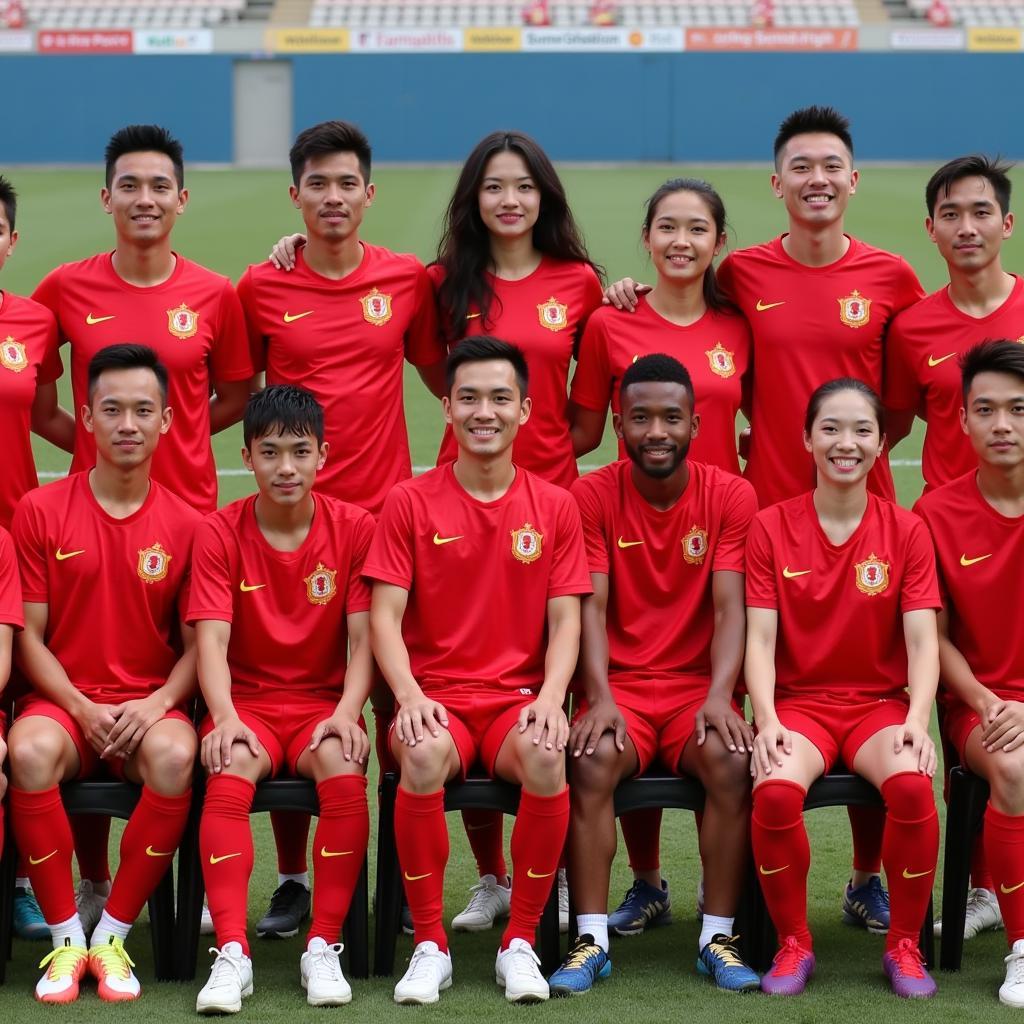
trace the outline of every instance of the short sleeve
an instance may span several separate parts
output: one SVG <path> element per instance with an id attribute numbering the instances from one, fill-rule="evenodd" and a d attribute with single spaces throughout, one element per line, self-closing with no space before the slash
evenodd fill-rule
<path id="1" fill-rule="evenodd" d="M 386 499 L 364 564 L 363 573 L 367 578 L 396 585 L 407 590 L 411 589 L 415 564 L 411 500 L 405 488 L 398 485 L 391 491 Z"/>
<path id="2" fill-rule="evenodd" d="M 446 352 L 440 336 L 436 302 L 432 285 L 425 268 L 417 262 L 414 298 L 414 313 L 405 337 L 405 356 L 408 362 L 416 366 L 434 365 L 445 358 Z"/>
<path id="3" fill-rule="evenodd" d="M 254 374 L 245 319 L 238 295 L 229 281 L 225 280 L 218 312 L 217 330 L 212 342 L 210 358 L 210 376 L 213 381 L 231 382 L 249 379 Z"/>
<path id="4" fill-rule="evenodd" d="M 907 535 L 904 551 L 905 567 L 901 583 L 900 600 L 902 612 L 923 609 L 938 609 L 942 607 L 936 565 L 935 550 L 931 535 L 923 522 L 915 516 Z"/>
<path id="5" fill-rule="evenodd" d="M 572 381 L 570 399 L 579 406 L 597 412 L 604 412 L 608 408 L 612 394 L 612 373 L 609 357 L 607 332 L 604 325 L 604 317 L 591 317 L 585 328 L 580 342 L 577 367 Z"/>
<path id="6" fill-rule="evenodd" d="M 23 601 L 33 603 L 49 603 L 49 592 L 46 551 L 45 522 L 41 512 L 30 499 L 32 491 L 21 500 L 16 510 L 12 524 L 12 536 L 17 554 Z"/>
<path id="7" fill-rule="evenodd" d="M 189 598 L 187 602 L 186 622 L 193 625 L 200 620 L 216 620 L 232 623 L 234 607 L 234 583 L 229 554 L 226 549 L 223 536 L 212 518 L 199 523 L 194 540 Z"/>
<path id="8" fill-rule="evenodd" d="M 896 283 L 896 292 L 894 296 L 893 306 L 894 312 L 899 312 L 913 305 L 925 297 L 926 293 L 916 273 L 907 261 L 900 257 L 898 267 Z"/>
<path id="9" fill-rule="evenodd" d="M 0 623 L 20 629 L 24 627 L 24 612 L 18 562 L 14 544 L 11 535 L 0 526 Z"/>
<path id="10" fill-rule="evenodd" d="M 746 574 L 745 581 L 747 606 L 778 610 L 778 596 L 774 556 L 771 539 L 762 517 L 756 515 L 751 526 L 746 547 Z"/>
<path id="11" fill-rule="evenodd" d="M 752 486 L 745 480 L 736 478 L 731 480 L 723 505 L 721 526 L 712 561 L 712 571 L 744 572 L 747 540 L 757 508 L 756 498 Z"/>
<path id="12" fill-rule="evenodd" d="M 55 382 L 63 375 L 63 364 L 59 354 L 59 338 L 56 319 L 52 311 L 46 308 L 46 323 L 37 379 L 38 385 L 47 385 Z"/>
<path id="13" fill-rule="evenodd" d="M 571 493 L 577 503 L 580 513 L 586 555 L 590 572 L 608 575 L 610 567 L 602 506 L 595 486 L 584 476 L 574 482 L 571 488 Z"/>
<path id="14" fill-rule="evenodd" d="M 369 611 L 371 598 L 371 588 L 364 574 L 365 562 L 372 543 L 374 532 L 374 522 L 372 516 L 364 512 L 352 524 L 353 537 L 346 602 L 346 614 L 353 614 Z"/>
<path id="15" fill-rule="evenodd" d="M 548 583 L 548 599 L 564 596 L 590 594 L 592 587 L 585 548 L 579 508 L 568 493 L 560 492 L 560 507 L 557 519 L 558 528 L 555 540 L 553 565 Z"/>
<path id="16" fill-rule="evenodd" d="M 266 356 L 267 340 L 261 329 L 252 274 L 251 265 L 244 273 L 237 284 L 236 291 L 243 313 L 247 335 L 251 362 L 254 373 L 263 373 L 266 368 Z"/>
<path id="17" fill-rule="evenodd" d="M 885 407 L 896 410 L 917 410 L 920 398 L 921 387 L 913 368 L 910 340 L 902 325 L 904 318 L 898 315 L 893 321 L 885 341 L 885 354 L 883 400 Z"/>

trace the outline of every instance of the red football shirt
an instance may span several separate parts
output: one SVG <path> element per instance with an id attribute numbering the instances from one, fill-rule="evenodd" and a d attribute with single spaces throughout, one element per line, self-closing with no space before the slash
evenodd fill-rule
<path id="1" fill-rule="evenodd" d="M 512 454 L 517 465 L 567 489 L 578 476 L 566 414 L 569 366 L 587 317 L 602 304 L 602 288 L 598 276 L 588 263 L 556 260 L 545 256 L 535 271 L 521 280 L 511 281 L 489 276 L 494 293 L 486 324 L 478 313 L 471 312 L 466 336 L 488 334 L 516 344 L 524 353 L 530 373 L 529 390 L 533 405 L 529 420 L 518 432 Z M 438 464 L 455 461 L 459 449 L 450 428 L 446 428 L 438 457 Z M 443 279 L 443 270 L 436 264 L 428 269 L 436 288 Z"/>
<path id="2" fill-rule="evenodd" d="M 821 527 L 810 492 L 762 510 L 755 518 L 747 541 L 747 606 L 778 610 L 775 700 L 810 697 L 843 702 L 895 696 L 907 686 L 907 656 L 901 615 L 911 610 L 941 607 L 932 544 L 925 525 L 911 512 L 869 493 L 865 516 L 851 537 L 842 545 L 831 544 Z"/>
<path id="3" fill-rule="evenodd" d="M 62 265 L 45 276 L 32 297 L 52 310 L 57 319 L 61 343 L 70 343 L 72 388 L 78 426 L 71 472 L 91 469 L 96 459 L 94 438 L 80 426 L 78 411 L 87 401 L 87 373 L 89 361 L 101 348 L 118 343 L 142 343 L 152 348 L 169 371 L 169 404 L 175 413 L 171 428 L 157 450 L 152 463 L 152 477 L 201 512 L 214 511 L 217 501 L 217 479 L 210 439 L 209 401 L 212 382 L 248 380 L 253 374 L 241 309 L 230 280 L 178 255 L 173 275 L 161 285 L 140 288 L 125 282 L 114 270 L 109 252 L 75 263 Z"/>
<path id="4" fill-rule="evenodd" d="M 896 409 L 917 411 L 928 423 L 922 451 L 922 468 L 927 490 L 949 482 L 974 469 L 977 462 L 972 447 L 960 424 L 959 411 L 963 404 L 961 374 L 957 356 L 985 339 L 1006 339 L 1024 341 L 1024 279 L 1017 277 L 1011 294 L 997 310 L 982 318 L 976 318 L 960 310 L 949 298 L 948 285 L 899 314 L 893 322 L 886 344 L 886 406 Z"/>
<path id="5" fill-rule="evenodd" d="M 18 505 L 12 530 L 18 552 L 24 602 L 49 604 L 45 642 L 73 683 L 88 699 L 100 704 L 117 704 L 144 697 L 163 685 L 179 656 L 178 625 L 186 606 L 193 537 L 201 515 L 155 480 L 143 505 L 127 519 L 114 519 L 96 502 L 84 471 L 29 492 Z"/>
<path id="6" fill-rule="evenodd" d="M 842 377 L 859 378 L 881 394 L 883 373 L 883 341 L 891 317 L 925 295 L 913 270 L 902 258 L 852 238 L 847 252 L 840 260 L 823 267 L 807 267 L 786 254 L 781 238 L 731 254 L 719 267 L 719 281 L 747 317 L 752 331 L 754 371 L 751 412 L 751 448 L 745 474 L 755 488 L 761 507 L 801 494 L 815 485 L 814 462 L 802 445 L 803 422 L 809 397 L 823 382 Z M 893 500 L 895 491 L 886 457 L 876 462 L 868 486 L 876 493 Z"/>
<path id="7" fill-rule="evenodd" d="M 410 591 L 402 628 L 414 675 L 424 692 L 436 692 L 447 684 L 474 683 L 505 690 L 536 687 L 543 682 L 547 629 L 547 601 L 552 598 L 589 593 L 591 589 L 578 508 L 570 493 L 520 468 L 510 489 L 500 499 L 486 504 L 471 497 L 457 481 L 451 462 L 397 486 L 388 497 L 363 571 L 366 576 Z"/>
<path id="8" fill-rule="evenodd" d="M 1006 518 L 985 500 L 978 489 L 975 470 L 924 495 L 914 507 L 930 529 L 936 549 L 945 606 L 949 614 L 950 639 L 964 656 L 977 680 L 1001 697 L 1020 701 L 1024 692 L 1024 633 L 1019 622 L 1024 601 L 1024 518 Z"/>
<path id="9" fill-rule="evenodd" d="M 299 384 L 311 390 L 325 409 L 325 437 L 330 446 L 327 463 L 317 476 L 316 489 L 378 514 L 389 489 L 412 474 L 403 402 L 403 361 L 422 366 L 443 360 L 445 353 L 438 339 L 435 305 L 425 269 L 413 255 L 398 254 L 364 242 L 360 267 L 339 281 L 325 278 L 309 268 L 300 249 L 292 273 L 279 272 L 269 263 L 250 266 L 239 282 L 238 293 L 244 308 L 257 372 L 265 369 L 267 384 Z"/>
<path id="10" fill-rule="evenodd" d="M 11 536 L 5 528 L 0 527 L 0 623 L 12 626 L 17 630 L 24 627 L 24 609 L 16 550 Z"/>
<path id="11" fill-rule="evenodd" d="M 31 443 L 31 413 L 38 385 L 51 383 L 60 377 L 62 368 L 57 351 L 57 332 L 53 314 L 47 309 L 30 299 L 0 291 L 0 432 L 4 439 L 5 456 L 3 472 L 0 476 L 0 526 L 9 527 L 17 504 L 26 492 L 39 486 Z"/>
<path id="12" fill-rule="evenodd" d="M 607 619 L 610 682 L 660 680 L 694 675 L 706 682 L 711 674 L 710 648 L 714 630 L 712 576 L 715 571 L 743 572 L 746 535 L 758 506 L 750 484 L 715 466 L 691 463 L 688 487 L 670 510 L 658 510 L 638 493 L 632 479 L 632 462 L 622 460 L 580 478 L 571 490 L 580 507 L 590 571 L 609 576 Z"/>
<path id="13" fill-rule="evenodd" d="M 701 417 L 700 432 L 690 447 L 690 460 L 711 464 L 738 475 L 740 471 L 736 440 L 736 416 L 744 399 L 744 385 L 750 365 L 751 349 L 750 330 L 743 317 L 708 310 L 696 323 L 681 327 L 661 317 L 642 296 L 637 308 L 632 314 L 607 306 L 597 310 L 589 320 L 581 342 L 578 366 L 572 384 L 571 399 L 583 408 L 602 413 L 610 403 L 613 413 L 621 412 L 620 389 L 622 374 L 639 356 L 660 353 L 674 356 L 688 369 L 694 386 L 697 411 Z M 620 441 L 620 459 L 627 454 Z"/>

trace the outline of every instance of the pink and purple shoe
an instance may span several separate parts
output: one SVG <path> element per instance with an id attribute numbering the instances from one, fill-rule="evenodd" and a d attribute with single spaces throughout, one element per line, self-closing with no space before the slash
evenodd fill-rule
<path id="1" fill-rule="evenodd" d="M 903 998 L 930 998 L 936 994 L 937 987 L 935 982 L 927 971 L 917 943 L 908 937 L 899 940 L 895 949 L 886 951 L 882 960 L 883 968 L 889 980 L 894 994 Z"/>
<path id="2" fill-rule="evenodd" d="M 815 958 L 813 953 L 799 944 L 795 936 L 786 937 L 774 959 L 772 967 L 761 979 L 761 988 L 763 992 L 773 995 L 794 996 L 803 992 L 814 970 Z"/>

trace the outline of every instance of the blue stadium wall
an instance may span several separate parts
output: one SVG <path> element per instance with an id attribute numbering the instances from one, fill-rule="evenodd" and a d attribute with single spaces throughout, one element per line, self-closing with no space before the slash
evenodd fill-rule
<path id="1" fill-rule="evenodd" d="M 359 122 L 370 135 L 377 159 L 388 161 L 459 161 L 478 138 L 496 127 L 519 127 L 539 137 L 555 159 L 589 161 L 763 161 L 769 152 L 774 125 L 791 109 L 812 102 L 835 103 L 853 119 L 859 158 L 883 160 L 932 160 L 975 149 L 1020 156 L 1024 151 L 1019 105 L 1024 89 L 1024 55 L 902 53 L 756 54 L 681 53 L 677 54 L 531 54 L 293 55 L 294 127 L 339 115 Z M 238 56 L 3 57 L 2 64 L 10 89 L 0 153 L 0 164 L 93 162 L 99 158 L 103 140 L 116 127 L 134 120 L 164 122 L 182 136 L 190 161 L 231 162 L 233 65 Z"/>

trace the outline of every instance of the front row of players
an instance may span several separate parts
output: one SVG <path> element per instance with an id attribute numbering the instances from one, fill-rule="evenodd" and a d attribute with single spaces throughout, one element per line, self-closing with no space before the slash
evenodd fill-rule
<path id="1" fill-rule="evenodd" d="M 200 831 L 203 870 L 220 948 L 196 1009 L 234 1013 L 253 986 L 244 919 L 254 850 L 248 820 L 256 782 L 283 771 L 314 778 L 320 799 L 313 920 L 299 970 L 310 1004 L 348 1002 L 338 940 L 367 844 L 366 741 L 361 718 L 375 657 L 399 705 L 389 738 L 401 772 L 395 831 L 417 942 L 395 1000 L 429 1004 L 451 983 L 452 967 L 441 919 L 447 843 L 442 786 L 475 762 L 524 789 L 511 845 L 516 885 L 495 975 L 514 1002 L 585 991 L 610 972 L 606 908 L 615 837 L 612 796 L 616 783 L 660 759 L 669 769 L 699 777 L 708 794 L 700 835 L 706 897 L 697 968 L 724 989 L 800 993 L 815 967 L 806 914 L 807 839 L 801 819 L 805 789 L 839 758 L 881 789 L 888 811 L 883 853 L 892 892 L 892 923 L 882 964 L 897 995 L 928 996 L 936 990 L 916 947 L 937 860 L 938 827 L 930 784 L 937 760 L 926 728 L 942 662 L 946 732 L 966 764 L 992 784 L 984 836 L 1011 947 L 1001 1001 L 1024 1007 L 1024 786 L 1024 664 L 1012 615 L 1020 605 L 1024 502 L 1024 347 L 987 341 L 963 357 L 964 427 L 978 455 L 978 470 L 922 498 L 918 517 L 866 492 L 866 478 L 885 440 L 879 399 L 859 380 L 830 381 L 812 396 L 803 437 L 818 472 L 814 492 L 758 512 L 748 483 L 686 458 L 700 425 L 688 372 L 670 356 L 644 356 L 626 371 L 615 425 L 629 458 L 580 479 L 571 495 L 514 466 L 511 443 L 530 413 L 525 362 L 514 345 L 478 337 L 450 354 L 444 411 L 460 450 L 455 462 L 394 488 L 375 532 L 369 514 L 311 491 L 327 456 L 321 407 L 303 389 L 276 385 L 249 399 L 243 456 L 259 492 L 203 519 L 149 477 L 151 456 L 170 423 L 164 367 L 143 346 L 112 346 L 93 357 L 82 424 L 96 439 L 95 468 L 27 494 L 14 517 L 14 545 L 1 533 L 0 653 L 7 662 L 16 629 L 18 662 L 33 685 L 10 731 L 12 823 L 55 945 L 35 993 L 44 1002 L 71 1002 L 88 970 L 105 1000 L 136 999 L 140 990 L 123 942 L 181 839 L 197 748 L 209 778 Z M 71 885 L 72 839 L 58 784 L 100 770 L 142 783 L 105 913 L 87 949 Z M 748 821 L 760 881 L 782 944 L 771 969 L 761 980 L 741 959 L 733 926 L 748 847 Z M 549 983 L 542 977 L 532 943 L 567 835 L 579 939 Z M 197 672 L 208 713 L 197 735 L 185 713 Z M 742 667 L 758 731 L 753 736 L 733 696 Z M 581 704 L 571 728 L 562 709 L 578 660 Z"/>

